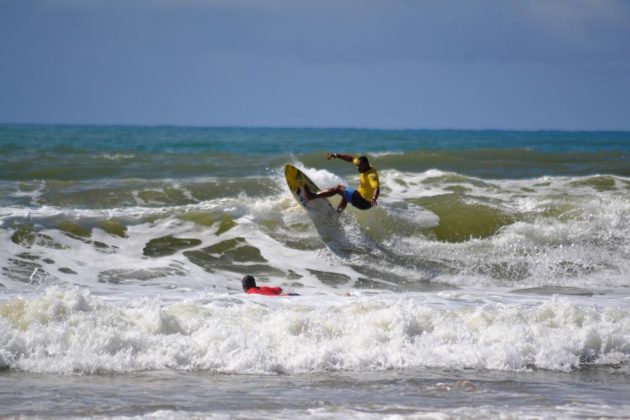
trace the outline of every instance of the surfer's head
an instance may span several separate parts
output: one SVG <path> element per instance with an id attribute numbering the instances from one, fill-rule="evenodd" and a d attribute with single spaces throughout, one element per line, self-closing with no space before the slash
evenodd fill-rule
<path id="1" fill-rule="evenodd" d="M 366 172 L 370 169 L 370 165 L 367 157 L 365 156 L 360 156 L 358 159 L 358 171 L 362 173 L 365 172 Z"/>
<path id="2" fill-rule="evenodd" d="M 251 288 L 256 288 L 256 282 L 254 277 L 250 275 L 247 275 L 242 278 L 242 286 L 244 291 L 246 291 Z"/>

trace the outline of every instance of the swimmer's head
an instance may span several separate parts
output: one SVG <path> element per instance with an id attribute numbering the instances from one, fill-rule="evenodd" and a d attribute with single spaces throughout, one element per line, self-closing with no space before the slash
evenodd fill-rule
<path id="1" fill-rule="evenodd" d="M 242 278 L 242 286 L 244 291 L 246 291 L 251 288 L 256 288 L 256 282 L 254 277 L 250 275 L 247 275 Z"/>

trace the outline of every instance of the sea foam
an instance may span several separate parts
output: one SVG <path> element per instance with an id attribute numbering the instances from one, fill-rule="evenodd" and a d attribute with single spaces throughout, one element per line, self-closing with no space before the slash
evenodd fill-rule
<path id="1" fill-rule="evenodd" d="M 51 287 L 40 295 L 0 302 L 0 365 L 5 368 L 58 373 L 124 372 L 155 369 L 200 370 L 229 373 L 283 373 L 337 371 L 367 371 L 421 367 L 490 369 L 510 371 L 541 369 L 568 371 L 591 365 L 624 364 L 630 359 L 630 308 L 615 306 L 599 307 L 588 302 L 555 297 L 542 300 L 504 302 L 476 297 L 471 303 L 470 294 L 413 294 L 403 297 L 392 294 L 346 297 L 335 295 L 320 295 L 274 298 L 241 295 L 211 294 L 174 303 L 165 303 L 156 298 L 115 301 L 97 297 L 82 289 Z"/>

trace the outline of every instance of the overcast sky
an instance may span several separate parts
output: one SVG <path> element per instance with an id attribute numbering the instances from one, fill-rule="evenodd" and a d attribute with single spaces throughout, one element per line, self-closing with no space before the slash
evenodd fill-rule
<path id="1" fill-rule="evenodd" d="M 143 124 L 156 125 L 413 128 L 584 129 L 630 130 L 630 0 L 155 0 L 0 0 L 0 122 L 15 123 Z"/>

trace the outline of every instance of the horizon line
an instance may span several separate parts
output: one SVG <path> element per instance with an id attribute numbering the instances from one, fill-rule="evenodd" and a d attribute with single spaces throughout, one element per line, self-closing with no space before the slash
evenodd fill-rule
<path id="1" fill-rule="evenodd" d="M 257 129 L 280 130 L 284 129 L 289 130 L 340 130 L 373 131 L 473 131 L 520 132 L 542 132 L 593 133 L 597 132 L 618 133 L 630 133 L 630 128 L 624 129 L 600 129 L 594 128 L 590 129 L 546 128 L 452 128 L 439 127 L 431 128 L 426 127 L 406 128 L 398 127 L 398 128 L 359 126 L 335 126 L 263 125 L 219 125 L 160 123 L 73 123 L 48 122 L 46 123 L 40 122 L 8 122 L 0 121 L 0 126 L 79 127 L 108 127 L 113 128 L 117 127 L 144 128 L 219 129 Z"/>

